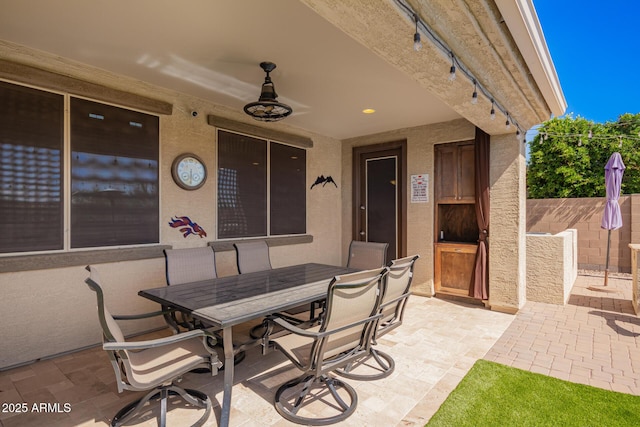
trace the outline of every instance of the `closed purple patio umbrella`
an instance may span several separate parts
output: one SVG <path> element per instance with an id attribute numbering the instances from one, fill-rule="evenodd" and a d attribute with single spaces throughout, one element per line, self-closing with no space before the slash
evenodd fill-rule
<path id="1" fill-rule="evenodd" d="M 605 167 L 606 203 L 601 224 L 601 228 L 608 230 L 608 236 L 604 282 L 607 287 L 609 264 L 609 259 L 611 231 L 622 227 L 622 218 L 618 201 L 621 189 L 621 184 L 625 168 L 620 153 L 614 152 L 609 159 Z"/>

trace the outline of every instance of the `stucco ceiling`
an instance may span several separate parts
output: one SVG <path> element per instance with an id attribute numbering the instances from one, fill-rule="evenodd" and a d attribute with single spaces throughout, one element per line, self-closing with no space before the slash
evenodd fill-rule
<path id="1" fill-rule="evenodd" d="M 202 0 L 177 1 L 173 0 L 60 0 L 52 1 L 30 0 L 0 0 L 0 39 L 26 46 L 211 101 L 240 111 L 246 103 L 257 100 L 264 75 L 258 64 L 263 61 L 276 62 L 277 68 L 271 75 L 281 101 L 294 107 L 294 115 L 285 119 L 288 124 L 317 133 L 341 139 L 407 127 L 452 120 L 462 117 L 418 83 L 360 44 L 300 2 L 291 0 L 244 0 L 240 1 Z M 407 33 L 407 55 L 411 52 L 411 34 Z M 375 108 L 376 114 L 362 114 L 364 108 Z"/>

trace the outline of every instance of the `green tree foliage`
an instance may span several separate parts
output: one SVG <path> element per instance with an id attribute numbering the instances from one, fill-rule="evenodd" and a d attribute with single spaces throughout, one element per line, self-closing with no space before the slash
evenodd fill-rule
<path id="1" fill-rule="evenodd" d="M 622 183 L 622 194 L 640 193 L 640 126 L 640 114 L 627 114 L 620 115 L 617 122 L 597 123 L 578 117 L 554 118 L 544 123 L 538 130 L 538 134 L 529 144 L 529 158 L 527 175 L 528 197 L 537 199 L 544 198 L 605 197 L 604 167 L 612 153 L 619 152 L 626 167 Z"/>

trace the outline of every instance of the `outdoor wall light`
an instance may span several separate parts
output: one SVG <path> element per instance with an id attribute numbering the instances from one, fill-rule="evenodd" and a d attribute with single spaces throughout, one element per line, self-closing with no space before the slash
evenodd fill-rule
<path id="1" fill-rule="evenodd" d="M 266 74 L 265 80 L 262 86 L 261 94 L 258 101 L 247 104 L 244 108 L 244 111 L 255 119 L 260 121 L 271 122 L 278 121 L 288 116 L 292 113 L 292 107 L 277 101 L 277 96 L 274 85 L 270 78 L 269 73 L 275 69 L 276 65 L 270 62 L 263 62 L 259 64 Z"/>

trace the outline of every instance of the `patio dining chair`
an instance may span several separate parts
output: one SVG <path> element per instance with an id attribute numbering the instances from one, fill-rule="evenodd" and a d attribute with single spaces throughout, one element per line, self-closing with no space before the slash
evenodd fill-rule
<path id="1" fill-rule="evenodd" d="M 185 283 L 208 280 L 213 279 L 217 277 L 215 254 L 212 247 L 206 245 L 206 247 L 171 249 L 164 249 L 165 256 L 166 274 L 167 285 L 177 285 Z M 175 311 L 168 311 L 165 319 L 171 328 L 179 333 L 181 327 L 188 330 L 200 328 L 209 329 L 212 325 L 197 321 L 188 314 Z M 244 351 L 237 353 L 234 359 L 234 363 L 237 364 L 243 360 L 246 354 Z M 220 347 L 222 343 L 222 338 L 218 331 L 214 331 Z M 195 372 L 202 372 L 202 370 L 198 370 Z M 167 311 L 166 307 L 162 308 Z"/>
<path id="2" fill-rule="evenodd" d="M 330 374 L 330 373 L 369 354 L 375 322 L 382 316 L 378 313 L 383 283 L 389 270 L 385 267 L 372 270 L 368 270 L 334 277 L 329 285 L 326 298 L 327 303 L 324 315 L 319 325 L 309 329 L 302 329 L 277 315 L 269 316 L 269 328 L 263 340 L 264 351 L 272 347 L 282 352 L 303 374 L 299 377 L 285 383 L 276 390 L 274 402 L 276 410 L 287 420 L 306 425 L 325 425 L 343 420 L 353 414 L 357 405 L 357 394 L 353 387 Z M 270 338 L 270 332 L 275 325 L 285 329 L 289 334 L 274 338 Z M 327 406 L 309 410 L 309 405 L 320 403 Z"/>
<path id="3" fill-rule="evenodd" d="M 205 409 L 204 413 L 193 425 L 202 425 L 207 419 L 211 411 L 211 402 L 209 397 L 200 391 L 178 387 L 176 384 L 184 374 L 196 368 L 207 368 L 214 376 L 222 364 L 219 360 L 216 351 L 210 346 L 215 343 L 215 336 L 207 330 L 194 330 L 164 338 L 134 342 L 127 342 L 116 320 L 130 320 L 150 317 L 163 314 L 162 312 L 128 316 L 112 316 L 105 305 L 104 297 L 98 272 L 94 266 L 87 266 L 90 275 L 84 282 L 96 293 L 99 322 L 102 328 L 103 342 L 103 349 L 107 352 L 115 374 L 119 394 L 125 390 L 138 391 L 149 391 L 146 395 L 121 409 L 111 420 L 111 426 L 119 426 L 130 421 L 136 416 L 146 412 L 147 402 L 160 400 L 160 416 L 159 425 L 166 426 L 167 400 L 170 394 L 179 396 L 190 405 Z"/>
<path id="4" fill-rule="evenodd" d="M 411 294 L 410 289 L 413 276 L 414 264 L 420 255 L 414 255 L 390 261 L 389 272 L 386 279 L 380 307 L 381 318 L 378 322 L 372 337 L 372 347 L 369 355 L 348 365 L 337 371 L 342 376 L 350 379 L 363 380 L 377 380 L 388 376 L 395 370 L 395 362 L 390 355 L 376 348 L 377 340 L 402 324 L 405 310 L 408 299 Z M 375 362 L 375 364 L 368 363 L 371 361 Z"/>
<path id="5" fill-rule="evenodd" d="M 241 274 L 249 273 L 259 271 L 263 271 L 272 269 L 269 254 L 269 248 L 265 240 L 258 240 L 256 241 L 238 242 L 233 244 L 237 255 L 237 262 L 238 272 Z"/>
<path id="6" fill-rule="evenodd" d="M 386 265 L 386 255 L 389 244 L 384 243 L 357 241 L 354 240 L 350 243 L 347 264 L 347 268 L 362 269 L 372 269 Z"/>
<path id="7" fill-rule="evenodd" d="M 177 285 L 185 283 L 212 279 L 217 277 L 215 258 L 215 254 L 211 246 L 192 248 L 168 249 L 163 250 L 165 256 L 166 276 L 167 285 Z M 179 327 L 186 329 L 193 329 L 198 327 L 197 323 L 192 317 L 182 313 L 172 311 L 169 316 L 165 316 L 165 320 L 176 332 L 180 331 Z"/>
<path id="8" fill-rule="evenodd" d="M 269 246 L 263 239 L 258 241 L 251 241 L 234 243 L 234 247 L 236 251 L 238 272 L 242 274 L 272 269 L 269 252 Z M 290 321 L 297 324 L 313 321 L 315 314 L 315 307 L 316 303 L 311 303 L 311 305 L 306 305 L 292 308 L 280 313 Z M 255 339 L 261 338 L 264 334 L 266 327 L 264 323 L 254 326 L 250 331 L 250 336 Z M 309 319 L 299 318 L 300 314 L 309 312 Z"/>
<path id="9" fill-rule="evenodd" d="M 216 278 L 217 277 L 215 255 L 212 247 L 206 246 L 207 247 L 168 249 L 164 249 L 166 268 L 166 279 L 168 285 L 174 285 Z"/>

